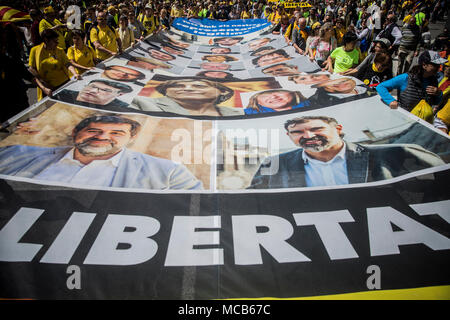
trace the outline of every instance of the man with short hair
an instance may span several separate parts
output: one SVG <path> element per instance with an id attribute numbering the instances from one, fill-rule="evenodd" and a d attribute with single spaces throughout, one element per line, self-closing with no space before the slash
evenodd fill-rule
<path id="1" fill-rule="evenodd" d="M 300 73 L 297 66 L 293 65 L 289 65 L 285 63 L 279 63 L 281 64 L 272 65 L 263 69 L 262 68 L 262 73 L 270 75 L 275 77 L 282 76 L 290 76 L 299 75 Z"/>
<path id="2" fill-rule="evenodd" d="M 65 89 L 55 95 L 55 99 L 65 102 L 84 106 L 94 108 L 124 108 L 128 107 L 128 104 L 116 98 L 127 93 L 132 92 L 132 88 L 126 84 L 100 79 L 97 80 L 93 80 L 79 92 L 71 90 Z"/>
<path id="3" fill-rule="evenodd" d="M 101 115 L 83 119 L 72 131 L 73 146 L 60 147 L 42 147 L 17 145 L 0 148 L 0 174 L 9 175 L 47 181 L 56 181 L 60 183 L 69 183 L 81 186 L 110 187 L 150 189 L 202 189 L 202 183 L 191 174 L 184 166 L 168 160 L 133 151 L 126 147 L 136 139 L 141 126 L 138 122 L 131 119 L 115 115 Z"/>
<path id="4" fill-rule="evenodd" d="M 304 54 L 305 52 L 306 46 L 306 42 L 309 35 L 309 31 L 308 31 L 306 23 L 306 19 L 304 17 L 300 17 L 297 21 L 297 26 L 294 27 L 292 34 L 292 44 L 296 50 L 299 54 Z"/>
<path id="5" fill-rule="evenodd" d="M 322 116 L 305 116 L 292 119 L 285 122 L 286 133 L 292 141 L 299 149 L 267 158 L 263 162 L 253 178 L 249 188 L 254 189 L 277 188 L 311 187 L 344 185 L 389 179 L 427 168 L 445 164 L 441 158 L 435 154 L 413 144 L 363 145 L 352 143 L 344 140 L 343 126 L 337 122 L 334 118 Z"/>
<path id="6" fill-rule="evenodd" d="M 90 42 L 94 45 L 96 54 L 96 58 L 100 60 L 104 60 L 121 52 L 121 43 L 120 38 L 117 37 L 115 31 L 110 27 L 108 25 L 106 21 L 106 12 L 100 12 L 97 17 L 98 25 L 92 28 L 90 32 Z"/>
<path id="7" fill-rule="evenodd" d="M 390 14 L 386 17 L 386 21 L 384 27 L 381 31 L 376 37 L 375 39 L 377 40 L 381 38 L 386 38 L 391 42 L 391 46 L 388 50 L 391 54 L 396 52 L 400 44 L 402 37 L 402 33 L 400 29 L 396 23 L 397 19 L 397 18 L 394 14 Z"/>

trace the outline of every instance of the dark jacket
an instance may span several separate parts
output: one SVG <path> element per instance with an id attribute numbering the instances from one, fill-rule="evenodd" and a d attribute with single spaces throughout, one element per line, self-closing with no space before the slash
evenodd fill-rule
<path id="1" fill-rule="evenodd" d="M 388 179 L 416 171 L 431 167 L 445 164 L 441 158 L 435 154 L 424 149 L 418 145 L 410 144 L 374 145 L 362 145 L 346 142 L 346 159 L 349 184 L 362 183 Z M 306 179 L 305 164 L 302 156 L 303 148 L 292 151 L 265 159 L 256 173 L 253 178 L 249 189 L 285 188 L 306 187 Z"/>

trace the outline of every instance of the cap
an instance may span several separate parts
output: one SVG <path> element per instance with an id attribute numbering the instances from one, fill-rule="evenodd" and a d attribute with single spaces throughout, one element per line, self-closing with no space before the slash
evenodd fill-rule
<path id="1" fill-rule="evenodd" d="M 419 57 L 418 62 L 420 64 L 429 63 L 439 65 L 444 64 L 448 62 L 448 60 L 441 57 L 438 52 L 434 51 L 426 50 L 428 51 L 424 51 Z"/>
<path id="2" fill-rule="evenodd" d="M 378 39 L 373 40 L 374 43 L 379 42 L 379 43 L 383 43 L 387 49 L 388 48 L 391 46 L 391 42 L 386 38 L 380 38 Z"/>
<path id="3" fill-rule="evenodd" d="M 50 13 L 54 13 L 54 11 L 53 7 L 49 6 L 45 8 L 44 9 L 44 14 Z"/>
<path id="4" fill-rule="evenodd" d="M 113 6 L 109 6 L 108 9 L 108 11 L 113 10 L 116 8 Z"/>
<path id="5" fill-rule="evenodd" d="M 149 4 L 148 3 L 145 7 L 145 9 L 153 9 L 153 7 Z"/>
<path id="6" fill-rule="evenodd" d="M 317 22 L 313 24 L 312 27 L 313 30 L 321 27 L 321 23 L 319 22 Z"/>

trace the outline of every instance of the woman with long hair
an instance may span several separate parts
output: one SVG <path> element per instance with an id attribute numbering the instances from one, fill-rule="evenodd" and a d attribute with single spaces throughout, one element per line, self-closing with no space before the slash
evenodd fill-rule
<path id="1" fill-rule="evenodd" d="M 93 49 L 85 44 L 84 41 L 85 35 L 83 31 L 79 30 L 73 30 L 72 33 L 73 41 L 74 45 L 68 48 L 67 56 L 72 65 L 75 67 L 78 74 L 81 74 L 88 70 L 92 69 L 96 65 L 95 53 Z"/>
<path id="2" fill-rule="evenodd" d="M 309 101 L 298 91 L 292 91 L 281 89 L 274 89 L 261 92 L 255 94 L 249 99 L 249 103 L 245 110 L 244 109 L 245 114 L 254 114 L 285 111 L 292 110 L 306 106 L 309 106 Z"/>
<path id="3" fill-rule="evenodd" d="M 325 63 L 332 52 L 336 49 L 337 45 L 337 41 L 334 35 L 334 31 L 332 23 L 327 22 L 320 27 L 318 37 L 312 41 L 309 46 L 309 56 L 311 61 L 315 61 L 321 68 L 326 68 Z"/>
<path id="4" fill-rule="evenodd" d="M 230 99 L 234 94 L 234 90 L 220 83 L 206 79 L 196 78 L 184 78 L 180 79 L 164 81 L 154 89 L 163 96 L 156 98 L 137 96 L 133 101 L 131 107 L 145 111 L 164 112 L 186 115 L 214 116 L 219 117 L 224 116 L 243 115 L 242 109 L 220 106 L 218 105 Z"/>

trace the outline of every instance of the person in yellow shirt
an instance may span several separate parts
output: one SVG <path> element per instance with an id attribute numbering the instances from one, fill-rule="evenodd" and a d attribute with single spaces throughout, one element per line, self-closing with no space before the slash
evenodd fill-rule
<path id="1" fill-rule="evenodd" d="M 29 61 L 29 70 L 35 78 L 36 83 L 38 87 L 37 93 L 39 102 L 45 95 L 51 97 L 54 90 L 69 80 L 72 75 L 79 79 L 80 78 L 75 69 L 71 64 L 64 51 L 58 47 L 58 35 L 53 29 L 47 29 L 42 32 L 41 36 L 43 40 L 43 43 L 32 48 L 30 52 Z"/>
<path id="2" fill-rule="evenodd" d="M 79 75 L 88 70 L 92 69 L 95 65 L 95 54 L 94 50 L 90 47 L 84 44 L 84 33 L 80 30 L 74 30 L 72 33 L 74 45 L 68 48 L 67 55 L 69 60 L 76 70 Z"/>
<path id="3" fill-rule="evenodd" d="M 240 18 L 243 19 L 250 19 L 251 17 L 250 12 L 249 14 L 250 10 L 246 7 L 245 6 L 241 13 Z"/>
<path id="4" fill-rule="evenodd" d="M 177 1 L 171 9 L 170 16 L 173 18 L 182 17 L 184 16 L 184 12 L 179 3 Z"/>
<path id="5" fill-rule="evenodd" d="M 140 21 L 143 25 L 147 32 L 147 34 L 151 34 L 156 32 L 159 31 L 160 27 L 159 19 L 158 18 L 154 13 L 153 9 L 150 5 L 146 5 L 145 10 L 145 12 L 143 16 L 142 15 Z"/>
<path id="6" fill-rule="evenodd" d="M 119 19 L 119 28 L 116 29 L 116 37 L 121 39 L 122 46 L 122 50 L 124 50 L 134 45 L 135 41 L 134 34 L 130 27 L 128 25 L 128 18 L 126 15 L 122 15 Z"/>
<path id="7" fill-rule="evenodd" d="M 50 29 L 55 31 L 58 36 L 58 46 L 65 51 L 66 49 L 65 37 L 66 25 L 57 19 L 56 18 L 56 14 L 53 8 L 50 6 L 44 9 L 44 18 L 40 21 L 39 26 L 39 34 L 42 34 L 44 30 Z"/>
<path id="8" fill-rule="evenodd" d="M 334 27 L 335 31 L 335 34 L 337 41 L 339 47 L 342 43 L 343 37 L 346 32 L 345 24 L 343 20 L 344 19 L 338 18 L 336 21 L 336 26 Z"/>
<path id="9" fill-rule="evenodd" d="M 121 52 L 121 43 L 120 38 L 117 37 L 115 31 L 110 28 L 107 24 L 105 12 L 100 12 L 97 17 L 98 26 L 91 29 L 90 34 L 90 40 L 95 48 L 96 58 L 102 61 Z"/>

